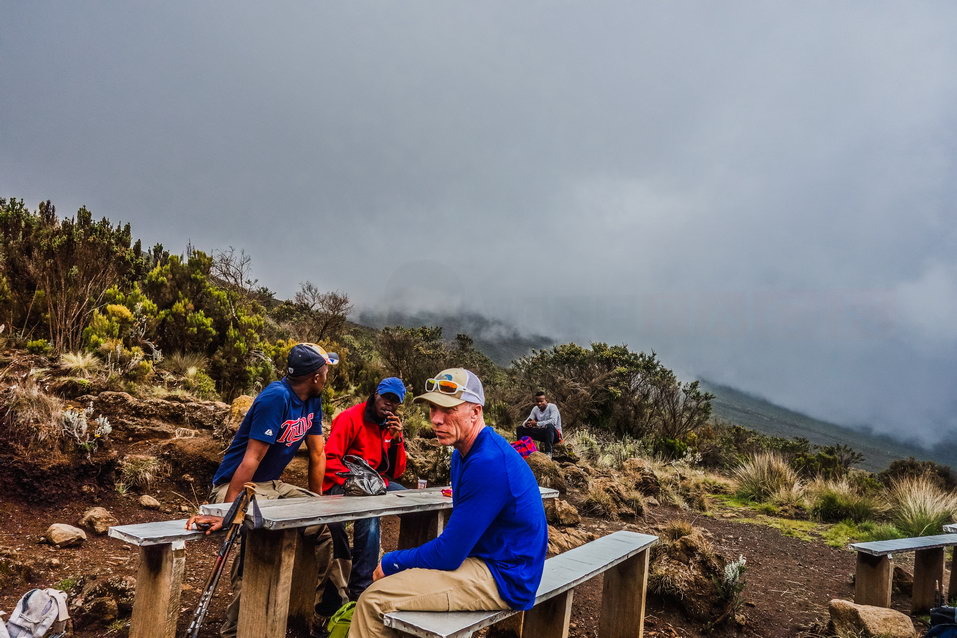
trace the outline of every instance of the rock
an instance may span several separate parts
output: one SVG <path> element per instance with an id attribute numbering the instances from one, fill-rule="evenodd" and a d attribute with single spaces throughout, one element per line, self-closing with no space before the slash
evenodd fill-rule
<path id="1" fill-rule="evenodd" d="M 625 461 L 623 465 L 622 472 L 633 484 L 634 489 L 638 490 L 642 495 L 656 497 L 660 494 L 661 489 L 659 480 L 657 476 L 652 470 L 647 467 L 641 459 L 631 458 Z"/>
<path id="2" fill-rule="evenodd" d="M 913 624 L 909 617 L 902 613 L 888 608 L 864 605 L 858 605 L 846 600 L 835 599 L 830 601 L 829 606 L 830 618 L 835 634 L 843 638 L 873 637 L 892 638 L 913 638 L 916 634 Z"/>
<path id="3" fill-rule="evenodd" d="M 158 500 L 153 497 L 149 495 L 144 494 L 137 500 L 140 506 L 146 509 L 153 510 L 157 510 L 161 508 L 161 504 Z"/>
<path id="4" fill-rule="evenodd" d="M 240 426 L 255 398 L 248 395 L 240 395 L 233 400 L 226 415 L 221 424 L 216 427 L 214 431 L 216 438 L 225 441 L 231 440 Z"/>
<path id="5" fill-rule="evenodd" d="M 60 548 L 80 545 L 87 540 L 87 535 L 83 530 L 70 525 L 57 523 L 50 525 L 43 537 L 51 544 Z"/>
<path id="6" fill-rule="evenodd" d="M 596 538 L 595 534 L 590 533 L 580 529 L 570 528 L 561 529 L 549 526 L 548 535 L 548 554 L 559 554 L 584 544 Z"/>
<path id="7" fill-rule="evenodd" d="M 104 628 L 119 620 L 124 620 L 131 615 L 135 585 L 134 577 L 106 577 L 94 575 L 87 575 L 80 578 L 72 590 L 72 597 L 69 605 L 76 629 Z"/>
<path id="8" fill-rule="evenodd" d="M 555 462 L 543 453 L 539 452 L 534 452 L 525 459 L 536 478 L 539 485 L 543 487 L 556 489 L 562 494 L 567 493 L 567 487 L 559 467 Z"/>
<path id="9" fill-rule="evenodd" d="M 225 403 L 212 401 L 199 401 L 186 397 L 171 395 L 166 398 L 138 399 L 124 392 L 107 391 L 96 394 L 79 397 L 77 401 L 84 404 L 92 403 L 97 414 L 107 415 L 117 432 L 122 432 L 135 440 L 148 435 L 149 438 L 157 438 L 165 434 L 168 439 L 175 435 L 175 426 L 200 428 L 212 431 L 222 423 L 229 408 Z"/>
<path id="10" fill-rule="evenodd" d="M 35 574 L 32 566 L 22 561 L 17 551 L 8 547 L 0 547 L 0 591 L 13 591 L 13 588 L 18 587 L 34 578 Z"/>
<path id="11" fill-rule="evenodd" d="M 579 466 L 571 464 L 562 464 L 560 471 L 565 482 L 568 487 L 584 492 L 588 490 L 589 484 L 589 478 L 587 473 Z"/>
<path id="12" fill-rule="evenodd" d="M 580 459 L 571 446 L 563 442 L 553 444 L 553 453 L 552 458 L 557 462 L 562 463 L 567 462 L 575 464 L 579 463 Z"/>
<path id="13" fill-rule="evenodd" d="M 644 500 L 645 504 L 649 506 L 656 507 L 660 506 L 660 502 L 656 498 L 652 497 L 648 497 Z"/>
<path id="14" fill-rule="evenodd" d="M 170 470 L 170 475 L 182 481 L 184 476 L 195 477 L 204 484 L 211 484 L 214 475 L 223 457 L 223 448 L 222 444 L 209 435 L 188 438 L 172 439 L 163 443 L 158 456 L 167 464 Z"/>
<path id="15" fill-rule="evenodd" d="M 85 511 L 78 523 L 81 526 L 91 530 L 97 534 L 106 534 L 109 527 L 118 524 L 118 520 L 109 511 L 102 507 L 94 507 Z"/>
<path id="16" fill-rule="evenodd" d="M 913 575 L 905 569 L 895 564 L 893 574 L 893 592 L 910 596 L 912 595 L 914 582 Z"/>
<path id="17" fill-rule="evenodd" d="M 406 485 L 415 485 L 416 478 L 425 478 L 430 486 L 448 485 L 450 480 L 451 448 L 441 445 L 437 439 L 416 437 L 415 439 L 406 439 L 407 465 L 403 480 Z"/>
<path id="18" fill-rule="evenodd" d="M 566 501 L 559 499 L 549 499 L 545 501 L 545 510 L 547 519 L 550 524 L 564 526 L 574 526 L 579 524 L 581 519 L 577 509 L 572 505 Z"/>

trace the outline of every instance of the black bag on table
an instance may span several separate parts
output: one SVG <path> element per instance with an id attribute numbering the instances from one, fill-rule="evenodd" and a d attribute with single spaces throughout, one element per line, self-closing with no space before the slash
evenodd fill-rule
<path id="1" fill-rule="evenodd" d="M 348 471 L 340 471 L 335 474 L 346 479 L 343 485 L 344 493 L 349 496 L 384 495 L 387 491 L 386 482 L 363 458 L 353 455 L 345 455 L 342 460 Z"/>

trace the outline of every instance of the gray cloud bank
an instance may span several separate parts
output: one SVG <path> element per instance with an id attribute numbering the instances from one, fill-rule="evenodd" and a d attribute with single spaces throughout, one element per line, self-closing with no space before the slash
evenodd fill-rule
<path id="1" fill-rule="evenodd" d="M 957 74 L 957 6 L 950 2 L 861 2 L 481 2 L 93 3 L 3 2 L 0 66 L 0 195 L 54 200 L 63 213 L 85 203 L 98 214 L 133 222 L 136 232 L 168 246 L 241 247 L 251 254 L 262 281 L 286 295 L 302 280 L 349 291 L 365 307 L 477 311 L 559 339 L 601 339 L 656 351 L 681 371 L 737 386 L 810 414 L 930 444 L 957 433 L 957 234 L 954 229 Z"/>

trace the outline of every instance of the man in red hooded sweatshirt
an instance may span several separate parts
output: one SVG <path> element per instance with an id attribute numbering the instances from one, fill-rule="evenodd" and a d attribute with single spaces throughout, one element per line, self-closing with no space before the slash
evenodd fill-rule
<path id="1" fill-rule="evenodd" d="M 333 419 L 325 448 L 327 459 L 323 488 L 323 494 L 342 494 L 345 479 L 336 473 L 348 471 L 342 461 L 343 457 L 350 455 L 361 457 L 383 477 L 389 491 L 406 489 L 395 481 L 405 472 L 406 460 L 402 423 L 395 412 L 405 399 L 406 387 L 399 378 L 391 377 L 382 380 L 368 400 L 345 410 Z M 349 598 L 354 601 L 371 584 L 373 572 L 378 562 L 380 545 L 380 518 L 367 518 L 355 521 L 352 554 L 352 570 L 349 582 Z M 348 548 L 348 540 L 343 524 L 329 524 L 337 554 Z"/>

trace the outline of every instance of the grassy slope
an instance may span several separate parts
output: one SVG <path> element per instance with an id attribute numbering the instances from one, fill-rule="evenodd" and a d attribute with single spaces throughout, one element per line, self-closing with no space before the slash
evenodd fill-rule
<path id="1" fill-rule="evenodd" d="M 931 451 L 887 437 L 826 422 L 795 412 L 735 389 L 702 380 L 702 387 L 717 396 L 712 405 L 717 418 L 769 435 L 787 437 L 803 437 L 816 444 L 823 445 L 844 443 L 864 453 L 865 457 L 864 468 L 874 471 L 884 469 L 893 460 L 912 456 L 919 459 L 928 459 L 957 468 L 957 446 Z"/>

